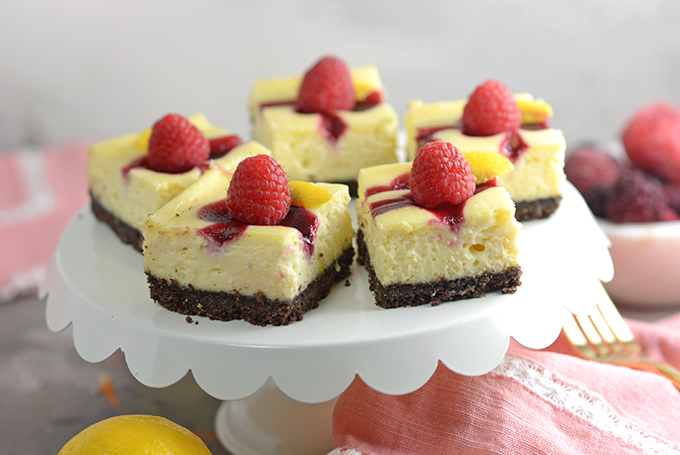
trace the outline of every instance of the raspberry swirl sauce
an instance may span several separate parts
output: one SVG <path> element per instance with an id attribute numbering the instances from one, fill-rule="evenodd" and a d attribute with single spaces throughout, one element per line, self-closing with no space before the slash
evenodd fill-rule
<path id="1" fill-rule="evenodd" d="M 465 201 L 459 204 L 444 203 L 433 209 L 422 207 L 414 201 L 410 192 L 397 197 L 378 201 L 370 203 L 370 210 L 374 219 L 378 216 L 389 211 L 399 209 L 410 206 L 416 206 L 431 213 L 435 216 L 438 223 L 445 224 L 449 226 L 451 230 L 455 230 L 464 220 L 464 215 Z M 387 185 L 378 186 L 367 189 L 365 196 L 367 198 L 372 195 L 387 191 L 410 189 L 408 188 L 409 174 L 407 173 L 397 177 Z M 475 190 L 475 194 L 489 188 L 497 186 L 496 178 L 477 186 Z"/>
<path id="2" fill-rule="evenodd" d="M 233 134 L 209 139 L 210 149 L 210 154 L 209 159 L 214 159 L 222 157 L 226 155 L 242 143 L 238 135 Z M 129 172 L 135 168 L 144 168 L 149 170 L 153 170 L 148 165 L 148 158 L 146 154 L 132 161 L 122 168 L 121 171 L 123 176 L 126 181 L 129 177 Z M 208 168 L 208 163 L 204 162 L 197 165 L 202 172 L 205 172 Z M 183 171 L 182 172 L 178 172 L 175 174 L 180 174 L 189 171 Z"/>
<path id="3" fill-rule="evenodd" d="M 524 141 L 519 130 L 509 131 L 503 133 L 504 137 L 499 146 L 499 153 L 507 158 L 514 163 L 523 153 L 529 147 Z M 454 129 L 462 131 L 462 124 L 459 120 L 456 124 L 417 128 L 416 137 L 416 142 L 421 146 L 426 143 L 436 140 L 433 136 L 438 132 L 447 129 Z M 548 128 L 548 124 L 526 124 L 521 126 L 521 129 L 530 130 L 538 130 Z"/>
<path id="4" fill-rule="evenodd" d="M 329 142 L 334 143 L 342 136 L 347 129 L 347 125 L 338 115 L 325 113 L 318 113 L 321 117 L 318 129 L 321 133 Z M 373 91 L 363 100 L 357 101 L 352 111 L 357 112 L 367 110 L 383 102 L 383 95 L 381 91 Z M 284 101 L 261 103 L 259 107 L 261 110 L 269 107 L 284 106 L 294 106 L 296 112 L 303 114 L 307 113 L 300 112 L 297 107 L 297 103 L 294 99 L 293 101 Z"/>
<path id="5" fill-rule="evenodd" d="M 226 243 L 237 240 L 245 231 L 249 225 L 230 216 L 227 207 L 227 198 L 202 206 L 197 213 L 198 219 L 213 223 L 197 231 L 200 235 L 206 238 L 220 248 Z M 309 258 L 313 254 L 319 225 L 319 220 L 317 216 L 308 210 L 302 207 L 291 206 L 287 215 L 278 225 L 297 229 L 302 235 L 304 248 Z"/>

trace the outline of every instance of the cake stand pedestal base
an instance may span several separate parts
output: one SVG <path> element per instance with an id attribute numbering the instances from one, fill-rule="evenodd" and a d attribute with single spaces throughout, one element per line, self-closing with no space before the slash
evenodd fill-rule
<path id="1" fill-rule="evenodd" d="M 233 455 L 325 455 L 334 449 L 332 433 L 332 414 L 336 399 L 320 403 L 305 403 L 294 400 L 281 392 L 270 378 L 264 386 L 252 395 L 243 399 L 225 402 L 219 407 L 215 421 L 216 434 L 221 444 Z"/>

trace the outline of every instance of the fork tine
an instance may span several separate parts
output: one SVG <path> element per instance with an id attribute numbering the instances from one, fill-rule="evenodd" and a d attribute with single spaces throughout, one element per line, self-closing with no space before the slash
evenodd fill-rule
<path id="1" fill-rule="evenodd" d="M 563 332 L 580 356 L 587 359 L 610 363 L 662 375 L 669 379 L 676 388 L 680 391 L 680 372 L 671 365 L 650 359 L 635 339 L 631 330 L 602 286 L 604 297 L 596 307 L 598 311 L 586 316 L 575 315 L 565 309 L 565 314 L 563 322 Z"/>
<path id="2" fill-rule="evenodd" d="M 595 349 L 599 354 L 599 356 L 607 356 L 610 352 L 609 347 L 604 341 L 588 316 L 578 315 L 574 315 L 575 318 L 583 333 L 588 341 Z"/>
<path id="3" fill-rule="evenodd" d="M 600 311 L 595 311 L 589 315 L 589 317 L 596 329 L 600 335 L 611 349 L 612 353 L 617 354 L 626 353 L 626 345 L 619 340 L 617 338 L 610 327 L 609 322 Z"/>
<path id="4" fill-rule="evenodd" d="M 572 314 L 568 310 L 565 314 L 563 325 L 563 331 L 570 342 L 579 352 L 583 357 L 590 358 L 597 357 L 598 354 L 588 342 Z"/>
<path id="5" fill-rule="evenodd" d="M 642 350 L 642 348 L 636 340 L 632 332 L 614 304 L 611 299 L 607 297 L 598 304 L 599 311 L 616 338 L 626 346 L 629 351 L 638 352 Z"/>

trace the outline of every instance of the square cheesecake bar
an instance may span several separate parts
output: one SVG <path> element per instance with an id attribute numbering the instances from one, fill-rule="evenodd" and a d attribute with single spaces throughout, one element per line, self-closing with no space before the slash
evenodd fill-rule
<path id="1" fill-rule="evenodd" d="M 199 179 L 170 202 L 149 217 L 144 227 L 143 261 L 152 299 L 167 309 L 183 314 L 202 316 L 224 321 L 242 319 L 254 325 L 286 325 L 302 319 L 304 313 L 318 306 L 336 282 L 349 276 L 354 257 L 353 239 L 354 232 L 348 207 L 350 197 L 346 185 L 302 182 L 290 182 L 292 203 L 287 216 L 276 225 L 251 225 L 233 218 L 228 214 L 226 197 L 233 173 L 214 165 Z"/>
<path id="2" fill-rule="evenodd" d="M 436 305 L 442 302 L 477 297 L 493 291 L 512 293 L 520 283 L 521 270 L 518 260 L 517 238 L 521 226 L 514 216 L 515 207 L 505 188 L 498 186 L 485 186 L 477 190 L 474 195 L 461 204 L 433 209 L 424 208 L 414 201 L 407 184 L 412 162 L 377 166 L 363 169 L 359 176 L 358 214 L 359 218 L 358 247 L 358 261 L 366 266 L 369 274 L 369 282 L 378 306 L 388 308 L 429 304 Z"/>
<path id="3" fill-rule="evenodd" d="M 415 100 L 409 103 L 405 124 L 407 136 L 407 151 L 409 160 L 413 160 L 418 151 L 423 144 L 430 141 L 448 141 L 464 153 L 471 150 L 495 151 L 509 158 L 516 168 L 510 173 L 498 177 L 498 183 L 507 189 L 517 206 L 516 216 L 521 221 L 548 217 L 558 208 L 562 193 L 562 187 L 565 180 L 564 167 L 566 141 L 561 131 L 548 126 L 548 121 L 552 115 L 552 108 L 542 100 L 534 99 L 530 94 L 516 94 L 515 98 L 522 113 L 522 125 L 518 130 L 504 132 L 488 136 L 475 136 L 464 134 L 462 126 L 462 116 L 467 100 L 445 101 L 425 103 L 421 100 Z"/>
<path id="4" fill-rule="evenodd" d="M 301 112 L 296 105 L 303 76 L 297 75 L 256 81 L 252 86 L 249 105 L 253 128 L 253 137 L 271 150 L 274 158 L 281 164 L 291 180 L 340 183 L 349 185 L 351 194 L 356 195 L 356 179 L 361 168 L 381 164 L 397 162 L 397 146 L 398 118 L 396 112 L 386 101 L 385 91 L 377 68 L 373 65 L 350 70 L 352 82 L 356 96 L 355 108 L 351 110 L 337 110 L 332 113 Z"/>

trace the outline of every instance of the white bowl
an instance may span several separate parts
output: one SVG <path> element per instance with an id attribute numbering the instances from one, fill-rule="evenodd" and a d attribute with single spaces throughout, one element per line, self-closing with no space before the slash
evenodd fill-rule
<path id="1" fill-rule="evenodd" d="M 610 252 L 614 267 L 614 276 L 611 282 L 605 283 L 605 288 L 613 300 L 618 304 L 633 306 L 660 307 L 676 305 L 680 306 L 680 221 L 664 222 L 616 224 L 600 219 L 599 223 L 611 242 Z"/>

